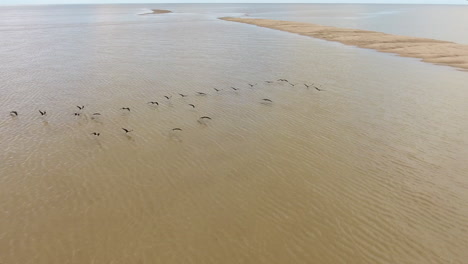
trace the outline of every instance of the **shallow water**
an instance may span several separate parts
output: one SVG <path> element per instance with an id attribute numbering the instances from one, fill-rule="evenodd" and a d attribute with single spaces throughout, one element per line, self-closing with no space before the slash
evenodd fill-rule
<path id="1" fill-rule="evenodd" d="M 165 5 L 161 7 L 176 10 L 195 10 L 191 13 L 142 16 L 136 14 L 157 6 L 116 6 L 2 7 L 0 25 L 0 95 L 0 226 L 0 263 L 395 263 L 465 263 L 468 258 L 468 107 L 467 74 L 447 67 L 272 30 L 214 19 L 225 14 L 247 13 L 249 7 L 226 5 Z M 307 89 L 304 84 L 315 83 L 325 91 Z M 76 105 L 86 105 L 81 116 L 75 117 Z M 265 83 L 280 78 L 289 79 L 295 86 L 282 82 Z M 20 113 L 15 119 L 7 115 L 12 109 Z M 147 101 L 159 101 L 159 107 L 148 106 Z M 41 117 L 37 110 L 47 110 L 47 117 Z M 208 96 L 196 96 L 196 91 L 207 92 Z M 262 103 L 262 98 L 270 98 L 274 103 Z M 198 122 L 205 114 L 213 119 Z M 135 130 L 126 135 L 121 127 Z M 92 137 L 91 132 L 101 132 L 101 137 Z M 182 99 L 177 93 L 190 95 Z M 252 89 L 247 83 L 258 83 Z M 169 101 L 163 95 L 173 95 Z"/>

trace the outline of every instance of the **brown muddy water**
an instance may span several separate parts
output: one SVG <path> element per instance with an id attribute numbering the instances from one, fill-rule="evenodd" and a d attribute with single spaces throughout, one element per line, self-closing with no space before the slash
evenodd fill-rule
<path id="1" fill-rule="evenodd" d="M 253 13 L 266 6 L 205 5 L 204 12 L 176 12 L 191 9 L 190 5 L 90 6 L 4 7 L 0 8 L 0 187 L 0 264 L 103 263 L 438 263 L 468 263 L 468 74 L 446 67 L 273 30 L 219 20 L 215 17 L 242 15 L 249 7 Z M 173 14 L 137 16 L 152 8 L 174 10 Z M 306 89 L 304 85 L 312 83 L 324 90 Z M 19 113 L 18 118 L 8 115 L 13 109 Z M 200 116 L 210 116 L 212 120 L 199 121 Z M 287 78 L 294 86 L 276 79 Z M 148 105 L 148 101 L 158 101 L 159 106 Z M 45 117 L 40 116 L 39 110 L 48 111 Z M 126 134 L 121 127 L 134 130 Z M 75 105 L 85 105 L 81 111 Z"/>

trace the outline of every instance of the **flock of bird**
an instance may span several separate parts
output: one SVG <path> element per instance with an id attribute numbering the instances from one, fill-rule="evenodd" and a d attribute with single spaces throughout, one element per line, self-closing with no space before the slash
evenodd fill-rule
<path id="1" fill-rule="evenodd" d="M 302 84 L 308 89 L 312 87 L 313 88 L 318 91 L 325 91 L 318 87 L 313 84 L 306 84 Z M 83 105 L 76 105 L 79 111 L 74 113 L 74 116 L 79 116 L 82 114 L 80 111 L 84 110 L 85 106 Z M 290 82 L 286 79 L 279 79 L 276 81 L 286 83 L 293 87 L 297 85 Z M 10 111 L 10 115 L 14 118 L 19 117 L 19 113 L 16 111 Z M 126 135 L 134 130 L 133 129 L 121 128 Z M 272 99 L 264 98 L 263 97 L 262 101 L 266 103 L 273 103 Z M 203 116 L 198 119 L 200 120 L 212 120 L 212 118 L 208 116 Z M 41 116 L 46 116 L 48 111 L 38 110 Z M 159 106 L 159 102 L 155 101 L 149 101 L 148 104 Z M 206 96 L 209 94 L 202 92 L 196 92 L 196 95 L 202 96 Z M 130 112 L 132 110 L 128 107 L 122 107 L 119 109 Z M 100 136 L 100 132 L 92 132 L 91 135 L 96 136 Z M 172 95 L 167 95 L 163 96 L 168 100 L 172 99 Z M 182 131 L 182 129 L 178 127 L 172 129 L 172 131 Z M 100 113 L 97 112 L 92 114 L 93 117 L 100 116 Z M 235 91 L 239 91 L 241 88 L 231 87 L 230 88 Z M 189 95 L 179 93 L 177 94 L 183 98 Z M 253 84 L 247 83 L 252 89 L 257 83 Z M 223 91 L 222 89 L 212 88 L 217 92 Z M 274 83 L 274 81 L 264 81 L 269 84 Z M 187 104 L 193 108 L 196 108 L 194 104 Z"/>

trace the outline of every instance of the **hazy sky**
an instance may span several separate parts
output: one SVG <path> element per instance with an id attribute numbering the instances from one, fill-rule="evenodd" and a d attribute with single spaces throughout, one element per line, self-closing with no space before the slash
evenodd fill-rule
<path id="1" fill-rule="evenodd" d="M 468 0 L 328 0 L 291 0 L 226 0 L 0 0 L 0 5 L 38 4 L 85 4 L 108 3 L 397 3 L 420 4 L 461 4 L 465 5 L 468 4 Z"/>

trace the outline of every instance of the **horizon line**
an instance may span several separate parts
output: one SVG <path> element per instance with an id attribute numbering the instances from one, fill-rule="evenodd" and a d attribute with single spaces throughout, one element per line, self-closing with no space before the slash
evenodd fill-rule
<path id="1" fill-rule="evenodd" d="M 22 4 L 0 4 L 0 7 L 5 6 L 56 6 L 79 5 L 145 5 L 143 4 L 152 5 L 161 4 L 165 5 L 170 4 L 313 4 L 336 5 L 353 5 L 357 4 L 374 5 L 453 5 L 466 6 L 468 5 L 468 1 L 464 3 L 375 3 L 357 2 L 353 3 L 345 2 L 337 2 L 333 3 L 321 2 L 316 2 L 312 3 L 308 2 L 276 2 L 272 3 L 258 2 L 227 2 L 223 3 L 215 2 L 187 2 L 167 3 L 163 2 L 145 3 L 130 3 L 126 2 L 108 3 L 105 2 L 101 3 L 38 3 L 32 4 L 28 3 Z"/>

